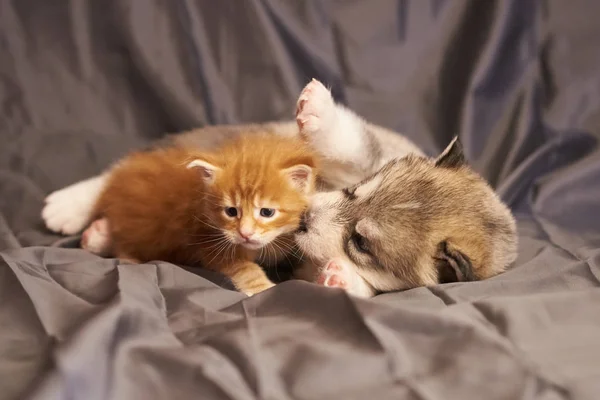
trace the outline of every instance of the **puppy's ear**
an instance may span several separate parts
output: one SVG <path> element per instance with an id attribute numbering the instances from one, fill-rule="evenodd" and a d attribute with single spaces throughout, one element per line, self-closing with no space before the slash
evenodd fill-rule
<path id="1" fill-rule="evenodd" d="M 466 160 L 464 156 L 462 145 L 459 140 L 457 135 L 455 136 L 450 143 L 442 153 L 436 158 L 435 163 L 435 167 L 448 168 L 458 168 L 467 164 Z"/>
<path id="2" fill-rule="evenodd" d="M 462 252 L 457 248 L 447 241 L 439 243 L 435 259 L 438 272 L 438 279 L 439 283 L 448 283 L 455 282 L 474 281 L 476 279 L 471 261 L 467 255 Z"/>
<path id="3" fill-rule="evenodd" d="M 199 159 L 194 159 L 187 164 L 187 169 L 194 169 L 199 171 L 201 178 L 208 184 L 213 183 L 217 173 L 222 169 L 206 161 Z"/>

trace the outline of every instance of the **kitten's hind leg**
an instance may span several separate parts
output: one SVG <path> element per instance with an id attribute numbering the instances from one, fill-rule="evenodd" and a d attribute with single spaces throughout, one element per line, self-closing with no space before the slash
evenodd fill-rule
<path id="1" fill-rule="evenodd" d="M 256 294 L 275 286 L 275 284 L 269 280 L 262 268 L 257 264 L 253 262 L 238 262 L 225 267 L 219 271 L 230 278 L 232 282 L 238 290 L 249 296 Z"/>
<path id="2" fill-rule="evenodd" d="M 48 229 L 54 232 L 68 235 L 72 235 L 77 233 L 84 229 L 90 222 L 92 215 L 94 205 L 101 193 L 108 178 L 108 174 L 103 174 L 98 176 L 82 181 L 76 183 L 54 192 L 47 196 L 45 200 L 45 205 L 42 211 L 42 217 Z"/>
<path id="3" fill-rule="evenodd" d="M 81 247 L 86 250 L 97 255 L 104 257 L 112 255 L 112 240 L 110 234 L 110 228 L 108 220 L 105 218 L 95 220 L 83 233 L 81 240 Z"/>

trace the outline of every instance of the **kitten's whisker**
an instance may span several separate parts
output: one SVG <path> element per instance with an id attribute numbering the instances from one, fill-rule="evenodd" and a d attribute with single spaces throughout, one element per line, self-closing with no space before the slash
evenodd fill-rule
<path id="1" fill-rule="evenodd" d="M 200 234 L 188 233 L 188 236 L 195 237 L 212 237 L 220 235 L 222 235 L 222 233 L 216 233 Z"/>
<path id="2" fill-rule="evenodd" d="M 279 246 L 276 242 L 277 241 L 272 241 L 273 245 L 277 247 L 281 251 L 288 262 L 289 266 L 292 267 L 294 265 L 288 257 L 287 252 L 280 247 Z M 279 281 L 281 281 L 281 279 L 278 270 L 277 265 L 276 263 L 275 270 Z"/>
<path id="3" fill-rule="evenodd" d="M 212 250 L 207 256 L 207 258 L 212 254 L 214 254 L 212 258 L 207 262 L 207 267 L 211 269 L 215 269 L 214 268 L 212 264 L 214 260 L 215 260 L 218 253 L 217 252 L 218 250 L 223 248 L 224 244 L 221 245 L 221 246 L 216 249 Z"/>
<path id="4" fill-rule="evenodd" d="M 288 258 L 288 249 L 283 248 L 277 244 L 277 240 L 273 241 L 273 245 L 275 245 L 283 254 L 283 255 L 286 259 L 290 265 L 293 265 L 292 261 Z"/>
<path id="5" fill-rule="evenodd" d="M 224 250 L 230 245 L 230 243 L 229 241 L 225 241 L 224 245 L 219 248 L 219 250 L 213 257 L 210 261 L 209 264 L 213 264 L 212 263 L 223 251 Z"/>
<path id="6" fill-rule="evenodd" d="M 221 229 L 217 227 L 214 225 L 210 224 L 194 215 L 193 218 L 197 221 L 213 229 L 220 231 Z"/>
<path id="7" fill-rule="evenodd" d="M 231 256 L 231 262 L 233 262 L 235 257 L 236 251 L 236 246 L 232 243 L 230 244 Z"/>
<path id="8" fill-rule="evenodd" d="M 201 215 L 202 216 L 206 219 L 206 221 L 210 222 L 210 223 L 218 225 L 218 223 L 214 221 L 211 217 L 204 212 L 202 212 Z M 219 229 L 221 229 L 220 227 Z"/>
<path id="9" fill-rule="evenodd" d="M 216 224 L 216 222 L 212 220 L 211 216 L 208 215 L 204 212 L 202 212 L 201 215 L 202 216 L 208 221 L 211 223 Z"/>
<path id="10" fill-rule="evenodd" d="M 215 256 L 215 258 L 219 257 L 222 253 L 224 255 L 227 249 L 229 248 L 230 244 L 228 243 L 226 243 L 224 247 L 221 248 L 221 250 L 219 250 Z"/>
<path id="11" fill-rule="evenodd" d="M 284 239 L 278 238 L 276 238 L 272 243 L 278 245 L 278 247 L 282 247 L 287 250 L 287 254 L 288 253 L 293 256 L 293 257 L 298 258 L 298 251 L 299 251 L 298 247 L 293 244 L 286 243 Z"/>
<path id="12" fill-rule="evenodd" d="M 206 248 L 212 250 L 206 255 L 207 257 L 209 256 L 215 252 L 222 247 L 225 243 L 224 241 L 219 241 L 221 242 L 216 243 Z"/>
<path id="13" fill-rule="evenodd" d="M 273 241 L 273 243 L 277 243 L 282 247 L 290 251 L 292 251 L 294 247 L 294 246 L 290 244 L 285 242 L 283 239 L 277 238 Z"/>
<path id="14" fill-rule="evenodd" d="M 276 260 L 276 254 L 273 253 L 274 251 L 272 247 L 273 246 L 266 246 L 268 253 L 269 258 L 273 257 L 272 260 Z M 271 255 L 272 254 L 274 255 Z"/>
<path id="15" fill-rule="evenodd" d="M 191 243 L 188 243 L 188 246 L 198 245 L 211 243 L 220 241 L 224 239 L 223 237 L 216 237 L 218 238 L 213 238 L 209 240 L 205 240 Z"/>
<path id="16" fill-rule="evenodd" d="M 280 279 L 278 273 L 277 267 L 278 261 L 277 253 L 276 249 L 271 246 L 267 245 L 266 247 L 267 247 L 270 254 L 272 252 L 273 255 L 271 260 L 279 279 Z"/>
<path id="17" fill-rule="evenodd" d="M 301 253 L 299 260 L 301 263 L 305 258 L 304 250 L 298 246 L 297 249 L 298 247 L 298 249 Z"/>
<path id="18" fill-rule="evenodd" d="M 211 250 L 210 252 L 206 254 L 206 258 L 207 258 L 211 255 L 215 253 L 224 246 L 224 243 L 219 243 L 215 245 L 214 245 L 210 248 Z M 209 260 L 212 262 L 213 260 L 214 259 Z"/>
<path id="19" fill-rule="evenodd" d="M 221 198 L 217 195 L 215 195 L 201 188 L 194 188 L 194 191 L 200 193 L 205 196 L 209 196 L 215 198 Z"/>
<path id="20" fill-rule="evenodd" d="M 294 264 L 288 257 L 289 256 L 295 260 L 296 261 L 298 261 L 298 257 L 296 256 L 295 249 L 293 248 L 289 248 L 286 252 L 286 257 L 288 260 L 288 261 L 292 266 L 293 268 Z"/>
<path id="21" fill-rule="evenodd" d="M 225 206 L 222 200 L 223 199 L 217 198 L 213 199 L 204 197 L 206 198 L 203 199 L 204 202 L 209 204 L 215 207 L 220 208 Z"/>
<path id="22" fill-rule="evenodd" d="M 224 259 L 226 263 L 229 262 L 230 257 L 231 257 L 233 261 L 232 253 L 232 249 L 234 249 L 234 244 L 229 241 L 227 241 L 227 246 L 224 251 L 223 256 Z"/>
<path id="23" fill-rule="evenodd" d="M 208 246 L 209 249 L 212 249 L 219 245 L 226 243 L 228 241 L 224 238 L 222 238 L 222 240 L 216 243 L 211 245 L 212 246 Z"/>
<path id="24" fill-rule="evenodd" d="M 220 199 L 220 196 L 215 195 L 211 193 L 205 192 L 207 191 L 202 191 L 201 189 L 197 189 L 197 191 L 199 191 L 203 193 L 205 197 L 206 196 L 218 199 Z"/>
<path id="25" fill-rule="evenodd" d="M 207 199 L 204 200 L 204 201 L 216 207 L 220 207 L 219 208 L 223 205 L 219 202 L 220 203 L 213 202 Z"/>

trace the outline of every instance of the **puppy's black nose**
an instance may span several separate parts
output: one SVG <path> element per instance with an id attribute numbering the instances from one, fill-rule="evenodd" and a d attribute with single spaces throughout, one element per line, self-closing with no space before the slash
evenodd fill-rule
<path id="1" fill-rule="evenodd" d="M 307 222 L 307 212 L 303 212 L 300 217 L 300 220 L 299 225 L 297 231 L 300 232 L 306 232 L 308 231 Z"/>

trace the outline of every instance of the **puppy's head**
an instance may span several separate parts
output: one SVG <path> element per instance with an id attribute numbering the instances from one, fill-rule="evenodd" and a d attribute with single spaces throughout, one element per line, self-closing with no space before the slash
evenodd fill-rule
<path id="1" fill-rule="evenodd" d="M 368 297 L 377 293 L 448 282 L 478 280 L 490 277 L 503 271 L 516 257 L 516 229 L 514 220 L 510 212 L 487 183 L 466 164 L 459 141 L 455 138 L 438 158 L 430 159 L 412 155 L 391 161 L 375 174 L 354 186 L 338 191 L 316 194 L 295 238 L 298 244 L 314 265 L 323 265 L 335 258 L 356 275 L 350 290 L 354 294 Z"/>

